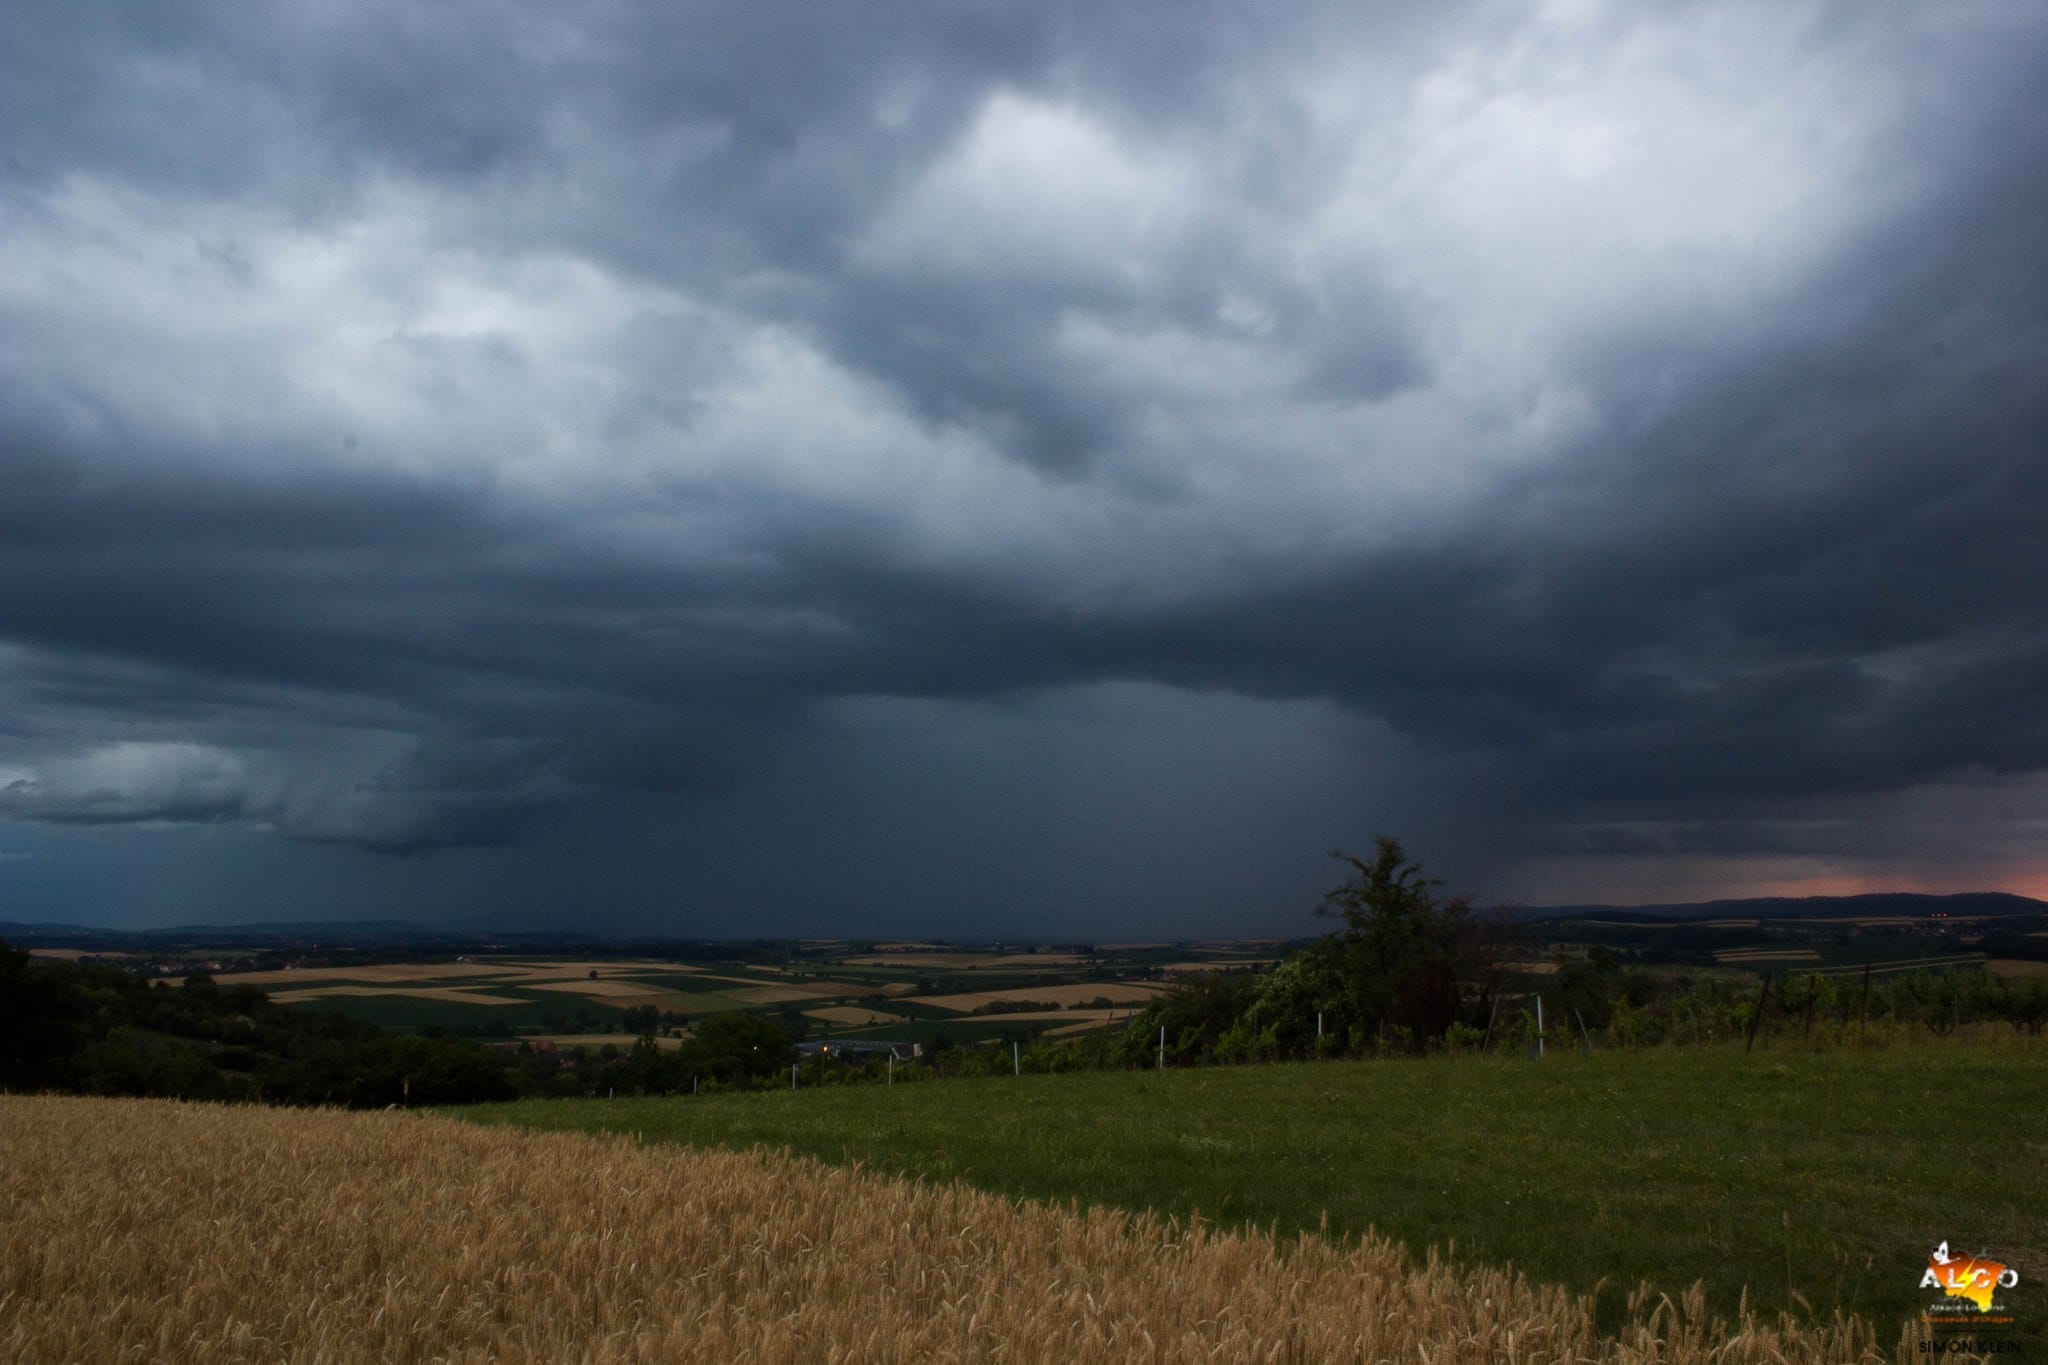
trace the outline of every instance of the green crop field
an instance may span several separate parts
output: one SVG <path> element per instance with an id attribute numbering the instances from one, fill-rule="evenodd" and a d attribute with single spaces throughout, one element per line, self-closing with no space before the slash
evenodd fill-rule
<path id="1" fill-rule="evenodd" d="M 1673 1294 L 1702 1279 L 1717 1310 L 1731 1311 L 1746 1289 L 1754 1305 L 1861 1313 L 1888 1330 L 1919 1307 L 1918 1277 L 1937 1242 L 1999 1255 L 2022 1273 L 2023 1320 L 2048 1321 L 2048 1048 L 2034 1042 L 1928 1042 L 1864 1050 L 1663 1049 L 1530 1059 L 1444 1059 L 1045 1076 L 681 1098 L 522 1102 L 454 1111 L 477 1122 L 632 1133 L 652 1142 L 774 1148 L 1037 1199 L 1123 1207 L 1342 1237 L 1374 1227 L 1420 1253 L 1436 1245 L 1463 1262 L 1511 1263 L 1534 1277 L 1600 1293 L 1602 1317 L 1618 1316 L 1623 1293 L 1643 1280 Z"/>
<path id="2" fill-rule="evenodd" d="M 1076 1014 L 1071 1021 L 1040 1019 L 1023 1021 L 998 1015 L 982 1016 L 932 1013 L 916 1016 L 892 1003 L 879 1008 L 904 1014 L 909 1022 L 863 1028 L 832 1028 L 828 1036 L 838 1039 L 914 1042 L 928 1045 L 942 1038 L 956 1045 L 974 1045 L 1014 1038 L 1025 1041 L 1035 1030 L 1064 1022 L 1085 1023 L 1086 1016 Z"/>
<path id="3" fill-rule="evenodd" d="M 621 1016 L 619 1009 L 576 997 L 555 996 L 495 987 L 490 993 L 520 998 L 520 1004 L 488 1006 L 399 995 L 375 996 L 326 996 L 293 1004 L 293 1008 L 316 1012 L 333 1010 L 391 1029 L 410 1031 L 437 1027 L 460 1033 L 474 1032 L 480 1025 L 502 1024 L 514 1029 L 542 1030 L 550 1019 L 566 1016 L 573 1018 L 580 1006 L 591 1027 L 612 1028 Z"/>

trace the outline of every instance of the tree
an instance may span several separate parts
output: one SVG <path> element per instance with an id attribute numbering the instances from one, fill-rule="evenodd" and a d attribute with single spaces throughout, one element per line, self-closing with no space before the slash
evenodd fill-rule
<path id="1" fill-rule="evenodd" d="M 1355 869 L 1355 877 L 1326 894 L 1316 913 L 1345 921 L 1335 938 L 1346 1001 L 1352 1021 L 1383 1043 L 1419 1048 L 1425 1041 L 1440 1037 L 1459 1016 L 1461 974 L 1476 960 L 1468 903 L 1462 899 L 1439 899 L 1440 882 L 1423 877 L 1391 836 L 1376 838 L 1376 855 L 1370 863 L 1339 851 L 1332 854 Z"/>
<path id="2" fill-rule="evenodd" d="M 1338 1051 L 1354 1020 L 1349 1017 L 1345 953 L 1334 934 L 1292 955 L 1258 976 L 1246 1020 L 1255 1031 L 1254 1052 L 1280 1057 L 1310 1057 L 1321 1051 Z"/>
<path id="3" fill-rule="evenodd" d="M 1224 1035 L 1243 1019 L 1251 1002 L 1255 978 L 1241 973 L 1201 977 L 1186 981 L 1153 1000 L 1127 1026 L 1120 1049 L 1124 1064 L 1141 1064 L 1153 1057 L 1160 1030 L 1164 1028 L 1168 1061 L 1179 1065 L 1210 1059 Z"/>
<path id="4" fill-rule="evenodd" d="M 789 1034 L 773 1020 L 752 1012 L 727 1012 L 703 1017 L 681 1052 L 678 1069 L 708 1076 L 729 1084 L 746 1079 L 773 1076 L 789 1065 L 794 1051 Z"/>
<path id="5" fill-rule="evenodd" d="M 0 1090 L 34 1090 L 65 1084 L 70 1078 L 74 1055 L 86 1040 L 90 1003 L 83 992 L 68 988 L 70 983 L 61 975 L 32 965 L 29 954 L 0 941 Z"/>

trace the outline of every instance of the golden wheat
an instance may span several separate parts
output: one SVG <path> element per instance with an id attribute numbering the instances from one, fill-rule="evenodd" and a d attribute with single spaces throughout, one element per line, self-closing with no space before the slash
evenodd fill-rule
<path id="1" fill-rule="evenodd" d="M 774 1155 L 643 1147 L 622 1139 L 512 1132 L 402 1114 L 224 1108 L 163 1102 L 0 1096 L 0 1358 L 11 1361 L 759 1361 L 763 1362 L 1060 1361 L 1740 1362 L 1883 1359 L 1868 1325 L 1707 1321 L 1698 1296 L 1638 1303 L 1618 1337 L 1599 1337 L 1584 1300 L 1495 1271 L 1456 1271 L 1379 1241 L 1344 1248 L 1314 1236 L 1285 1242 L 1115 1213 L 1018 1204 L 960 1187 L 921 1185 Z"/>

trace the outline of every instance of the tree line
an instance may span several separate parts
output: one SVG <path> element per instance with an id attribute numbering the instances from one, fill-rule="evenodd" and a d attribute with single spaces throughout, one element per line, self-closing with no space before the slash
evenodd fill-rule
<path id="1" fill-rule="evenodd" d="M 509 1098 L 518 1092 L 517 1076 L 501 1057 L 475 1044 L 452 1039 L 398 1035 L 334 1011 L 313 1014 L 277 1005 L 253 986 L 221 987 L 207 974 L 189 976 L 179 985 L 146 981 L 118 967 L 88 962 L 32 962 L 29 954 L 0 941 L 0 1089 L 359 1107 L 466 1102 Z"/>
<path id="2" fill-rule="evenodd" d="M 1504 955 L 1534 950 L 1523 930 L 1475 915 L 1466 900 L 1443 897 L 1390 837 L 1380 837 L 1371 861 L 1340 854 L 1352 877 L 1326 895 L 1319 912 L 1342 921 L 1338 929 L 1265 971 L 1197 981 L 1155 1002 L 1136 1018 L 1114 1048 L 1096 1052 L 1111 1064 L 1158 1063 L 1177 1064 L 1526 1049 L 1538 1039 L 1537 1011 L 1527 988 L 1503 986 Z M 1979 971 L 1915 971 L 1880 977 L 1809 974 L 1746 980 L 1723 975 L 1651 973 L 1596 945 L 1582 957 L 1553 956 L 1554 973 L 1542 986 L 1544 1036 L 1555 1046 L 1639 1046 L 1781 1036 L 1842 1039 L 1854 1028 L 1914 1026 L 1939 1035 L 1967 1023 L 2002 1022 L 2033 1036 L 2048 1023 L 2048 978 L 2004 979 Z"/>

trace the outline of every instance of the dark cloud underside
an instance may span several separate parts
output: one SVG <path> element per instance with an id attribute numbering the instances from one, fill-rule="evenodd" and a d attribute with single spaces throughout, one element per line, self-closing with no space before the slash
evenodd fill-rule
<path id="1" fill-rule="evenodd" d="M 2045 878 L 2048 439 L 2048 102 L 2039 91 L 2048 27 L 2029 6 L 1432 7 L 1426 14 L 1307 7 L 1259 25 L 1224 7 L 858 6 L 807 14 L 619 4 L 585 6 L 11 6 L 0 38 L 0 849 L 0 881 L 55 912 L 108 894 L 83 861 L 213 867 L 230 911 L 331 912 L 336 893 L 291 893 L 295 870 L 353 879 L 403 913 L 555 914 L 582 889 L 621 923 L 731 927 L 736 904 L 796 929 L 844 913 L 929 928 L 1272 923 L 1321 876 L 1320 851 L 1393 828 L 1486 895 L 1640 894 L 1661 857 L 1682 888 Z"/>

